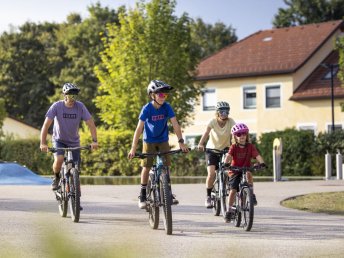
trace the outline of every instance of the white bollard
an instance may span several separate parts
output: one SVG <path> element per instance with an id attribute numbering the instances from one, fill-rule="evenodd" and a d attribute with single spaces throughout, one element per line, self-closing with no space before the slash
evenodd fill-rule
<path id="1" fill-rule="evenodd" d="M 327 152 L 325 155 L 325 180 L 327 180 L 331 179 L 332 169 L 331 154 L 330 155 L 328 151 Z"/>
<path id="2" fill-rule="evenodd" d="M 341 155 L 340 150 L 337 150 L 336 159 L 336 168 L 337 180 L 341 180 L 342 178 L 342 163 L 343 165 L 342 154 Z"/>

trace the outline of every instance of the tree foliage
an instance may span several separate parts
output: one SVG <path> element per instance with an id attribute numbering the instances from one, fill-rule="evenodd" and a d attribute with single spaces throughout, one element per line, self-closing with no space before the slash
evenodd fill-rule
<path id="1" fill-rule="evenodd" d="M 114 128 L 135 130 L 139 112 L 142 106 L 148 101 L 147 86 L 152 79 L 160 79 L 172 85 L 175 89 L 171 96 L 168 100 L 172 105 L 179 121 L 182 125 L 186 123 L 190 113 L 193 109 L 193 100 L 199 93 L 198 87 L 194 85 L 192 77 L 197 61 L 190 49 L 191 43 L 189 24 L 189 18 L 184 14 L 179 18 L 173 15 L 176 1 L 160 0 L 153 0 L 149 3 L 139 2 L 134 9 L 130 10 L 126 13 L 121 13 L 119 17 L 120 26 L 108 26 L 108 38 L 104 39 L 105 49 L 102 53 L 102 64 L 97 67 L 96 72 L 101 83 L 100 90 L 101 95 L 96 98 L 96 105 L 101 111 L 100 116 L 103 122 Z"/>
<path id="2" fill-rule="evenodd" d="M 227 26 L 221 22 L 218 22 L 213 25 L 204 23 L 202 19 L 198 18 L 190 22 L 190 26 L 192 41 L 193 46 L 195 55 L 200 59 L 204 58 L 218 51 L 224 47 L 228 45 L 237 41 L 237 37 L 234 30 L 231 26 Z"/>
<path id="3" fill-rule="evenodd" d="M 89 17 L 84 20 L 82 20 L 79 14 L 73 13 L 67 17 L 67 23 L 62 24 L 56 34 L 60 49 L 62 49 L 61 55 L 64 59 L 64 64 L 59 74 L 55 74 L 54 81 L 59 87 L 53 99 L 56 100 L 60 98 L 61 94 L 61 86 L 66 82 L 72 82 L 78 85 L 81 89 L 79 97 L 81 101 L 88 102 L 87 107 L 92 114 L 96 115 L 96 108 L 92 101 L 95 97 L 97 93 L 97 89 L 99 82 L 94 71 L 94 67 L 100 63 L 100 52 L 103 51 L 102 37 L 106 36 L 106 24 L 118 24 L 118 17 L 115 11 L 107 7 L 103 8 L 98 4 L 88 7 Z M 124 9 L 120 6 L 119 11 Z"/>
<path id="4" fill-rule="evenodd" d="M 54 24 L 46 23 L 38 25 L 28 22 L 19 28 L 20 33 L 4 33 L 0 39 L 0 94 L 5 100 L 6 110 L 11 116 L 24 121 L 29 124 L 37 126 L 41 123 L 48 101 L 47 97 L 53 93 L 54 86 L 50 78 L 55 71 L 54 67 L 58 66 L 59 60 L 59 56 L 50 60 L 50 52 L 54 47 L 55 38 L 53 32 L 58 26 Z"/>
<path id="5" fill-rule="evenodd" d="M 284 0 L 284 3 L 289 7 L 283 8 L 279 8 L 278 12 L 275 16 L 273 21 L 273 25 L 278 28 L 282 27 L 286 27 L 295 26 L 313 23 L 317 23 L 335 20 L 343 19 L 344 15 L 344 0 Z"/>

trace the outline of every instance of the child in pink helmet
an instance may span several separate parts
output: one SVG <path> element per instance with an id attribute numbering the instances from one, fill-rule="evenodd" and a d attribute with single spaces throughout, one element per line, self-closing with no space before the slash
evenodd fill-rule
<path id="1" fill-rule="evenodd" d="M 249 129 L 245 124 L 241 123 L 237 123 L 232 127 L 231 131 L 234 136 L 235 142 L 230 148 L 227 154 L 224 163 L 231 163 L 232 166 L 245 167 L 251 167 L 251 159 L 256 159 L 260 164 L 265 165 L 263 159 L 256 148 L 254 144 L 250 143 L 249 134 Z M 230 189 L 229 198 L 229 203 L 228 210 L 226 214 L 226 219 L 229 221 L 232 214 L 234 213 L 232 209 L 233 204 L 235 199 L 235 195 L 238 190 L 240 181 L 242 175 L 231 171 L 228 172 Z M 251 171 L 247 171 L 246 176 L 253 193 L 253 179 Z M 254 205 L 257 205 L 257 202 L 255 194 L 253 194 L 253 199 Z"/>

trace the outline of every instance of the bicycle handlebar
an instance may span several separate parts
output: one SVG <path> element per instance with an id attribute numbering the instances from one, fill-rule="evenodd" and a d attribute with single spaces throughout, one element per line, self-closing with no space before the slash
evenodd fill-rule
<path id="1" fill-rule="evenodd" d="M 91 145 L 86 146 L 72 147 L 60 147 L 54 148 L 56 147 L 48 148 L 49 151 L 53 153 L 57 152 L 57 150 L 61 150 L 70 151 L 81 149 L 79 150 L 89 150 L 91 149 Z"/>
<path id="2" fill-rule="evenodd" d="M 159 156 L 169 154 L 175 154 L 183 152 L 183 150 L 182 149 L 178 149 L 176 150 L 172 150 L 165 152 L 148 153 L 135 153 L 135 156 L 132 158 L 138 158 L 143 159 L 150 156 Z M 190 152 L 191 150 L 191 148 L 187 148 L 189 149 Z"/>
<path id="3" fill-rule="evenodd" d="M 241 172 L 252 171 L 250 172 L 261 170 L 267 168 L 266 164 L 264 163 L 262 163 L 260 164 L 248 167 L 244 167 L 232 166 L 228 164 L 225 164 L 224 166 L 225 168 L 230 170 L 234 172 Z"/>

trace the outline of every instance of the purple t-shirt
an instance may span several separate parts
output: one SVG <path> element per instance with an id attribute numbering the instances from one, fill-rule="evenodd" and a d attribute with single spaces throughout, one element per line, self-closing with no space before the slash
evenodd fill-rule
<path id="1" fill-rule="evenodd" d="M 54 120 L 53 133 L 53 140 L 61 142 L 68 146 L 73 147 L 79 146 L 80 142 L 80 138 L 78 132 L 81 120 L 87 121 L 87 120 L 91 119 L 91 115 L 83 103 L 76 101 L 72 108 L 66 107 L 63 100 L 54 103 L 49 109 L 46 114 L 49 119 Z"/>

